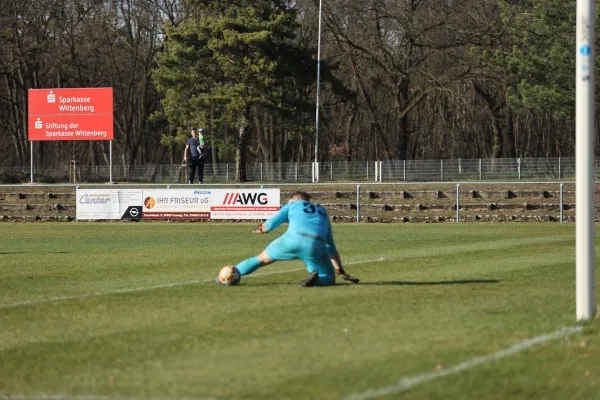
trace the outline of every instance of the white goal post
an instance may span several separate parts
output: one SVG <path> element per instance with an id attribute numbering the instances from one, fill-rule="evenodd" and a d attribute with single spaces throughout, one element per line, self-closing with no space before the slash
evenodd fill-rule
<path id="1" fill-rule="evenodd" d="M 595 294 L 595 259 L 594 238 L 595 234 L 594 221 L 595 215 L 593 202 L 595 175 L 594 155 L 596 134 L 594 119 L 595 106 L 594 102 L 595 86 L 594 82 L 595 66 L 595 5 L 594 0 L 577 0 L 576 25 L 576 314 L 577 320 L 591 320 L 596 313 Z"/>

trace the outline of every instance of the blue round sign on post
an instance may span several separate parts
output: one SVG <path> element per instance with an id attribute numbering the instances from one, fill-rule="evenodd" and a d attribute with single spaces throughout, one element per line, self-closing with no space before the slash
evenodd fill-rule
<path id="1" fill-rule="evenodd" d="M 591 48 L 590 46 L 586 44 L 581 46 L 579 51 L 581 55 L 585 56 L 589 56 L 591 53 Z"/>

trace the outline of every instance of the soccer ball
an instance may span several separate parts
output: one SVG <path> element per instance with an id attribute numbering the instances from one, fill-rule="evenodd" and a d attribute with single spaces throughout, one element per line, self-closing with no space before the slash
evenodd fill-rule
<path id="1" fill-rule="evenodd" d="M 217 279 L 220 284 L 228 286 L 232 286 L 236 285 L 240 282 L 241 278 L 241 274 L 233 265 L 228 265 L 223 267 L 220 271 Z"/>

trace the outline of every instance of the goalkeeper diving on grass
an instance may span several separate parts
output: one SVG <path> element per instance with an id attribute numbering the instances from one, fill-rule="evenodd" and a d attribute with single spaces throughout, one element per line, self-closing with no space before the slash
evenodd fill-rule
<path id="1" fill-rule="evenodd" d="M 242 276 L 250 274 L 260 268 L 276 261 L 289 260 L 300 260 L 304 262 L 310 275 L 300 282 L 299 286 L 327 286 L 334 285 L 336 273 L 341 279 L 358 284 L 358 279 L 347 274 L 344 269 L 333 238 L 331 224 L 326 210 L 322 206 L 311 202 L 311 196 L 304 192 L 295 192 L 284 206 L 277 213 L 262 224 L 258 226 L 256 233 L 267 233 L 275 229 L 285 222 L 288 222 L 288 228 L 286 232 L 272 242 L 257 256 L 249 258 L 234 266 Z"/>

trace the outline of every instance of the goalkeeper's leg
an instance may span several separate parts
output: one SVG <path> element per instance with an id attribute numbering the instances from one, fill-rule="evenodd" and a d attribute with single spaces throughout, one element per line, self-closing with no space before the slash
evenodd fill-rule
<path id="1" fill-rule="evenodd" d="M 312 239 L 305 239 L 306 242 L 301 251 L 300 258 L 306 265 L 308 271 L 311 275 L 307 278 L 311 284 L 307 285 L 303 284 L 305 281 L 300 282 L 300 286 L 330 286 L 335 284 L 335 269 L 330 259 L 328 250 L 324 243 L 316 242 Z"/>
<path id="2" fill-rule="evenodd" d="M 321 264 L 316 264 L 310 261 L 302 260 L 306 262 L 307 269 L 309 273 L 309 277 L 299 282 L 299 286 L 330 286 L 335 284 L 335 276 L 333 268 L 325 266 Z"/>
<path id="3" fill-rule="evenodd" d="M 285 234 L 270 243 L 265 250 L 262 251 L 258 256 L 249 258 L 241 262 L 235 266 L 239 271 L 242 276 L 247 275 L 255 271 L 261 267 L 268 265 L 276 261 L 289 260 L 297 259 L 298 257 L 293 253 L 294 247 L 290 243 L 289 239 Z"/>
<path id="4" fill-rule="evenodd" d="M 239 271 L 242 276 L 250 274 L 258 269 L 263 266 L 269 265 L 275 261 L 269 255 L 266 251 L 262 251 L 258 256 L 248 258 L 239 263 L 234 267 Z"/>

